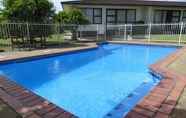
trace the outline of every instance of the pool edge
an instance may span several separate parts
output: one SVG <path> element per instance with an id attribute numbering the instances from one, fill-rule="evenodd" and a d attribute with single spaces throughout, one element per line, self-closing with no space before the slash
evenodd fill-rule
<path id="1" fill-rule="evenodd" d="M 98 48 L 98 45 L 94 43 L 91 43 L 84 47 L 78 47 L 66 49 L 47 49 L 35 51 L 27 52 L 20 52 L 19 54 L 19 52 L 12 55 L 10 55 L 2 56 L 0 59 L 0 64 L 5 64 L 13 62 L 11 61 L 27 60 L 40 58 L 44 58 L 49 57 L 61 55 L 71 53 L 83 51 L 94 49 Z"/>

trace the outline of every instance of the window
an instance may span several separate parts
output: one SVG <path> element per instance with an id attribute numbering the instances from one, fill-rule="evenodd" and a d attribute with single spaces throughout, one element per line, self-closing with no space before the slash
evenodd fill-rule
<path id="1" fill-rule="evenodd" d="M 172 11 L 172 21 L 170 22 L 176 23 L 180 21 L 180 13 L 182 12 L 178 11 Z"/>
<path id="2" fill-rule="evenodd" d="M 186 22 L 186 11 L 183 11 L 182 21 L 185 22 Z"/>
<path id="3" fill-rule="evenodd" d="M 157 10 L 155 11 L 154 22 L 157 23 L 165 23 L 166 21 L 166 11 L 164 10 Z"/>
<path id="4" fill-rule="evenodd" d="M 100 8 L 83 8 L 82 10 L 84 15 L 85 15 L 91 24 L 102 24 L 102 9 Z"/>
<path id="5" fill-rule="evenodd" d="M 87 18 L 90 23 L 93 23 L 93 10 L 91 9 L 86 8 L 88 9 L 83 9 L 83 13 Z"/>
<path id="6" fill-rule="evenodd" d="M 126 12 L 122 10 L 118 10 L 117 13 L 117 22 L 120 23 L 126 23 Z"/>
<path id="7" fill-rule="evenodd" d="M 107 22 L 113 24 L 116 22 L 116 11 L 114 10 L 108 10 L 107 13 Z"/>
<path id="8" fill-rule="evenodd" d="M 93 9 L 93 24 L 102 24 L 102 9 Z"/>
<path id="9" fill-rule="evenodd" d="M 155 11 L 154 22 L 157 23 L 176 23 L 180 21 L 180 13 L 182 13 L 178 10 L 157 10 Z"/>
<path id="10" fill-rule="evenodd" d="M 136 12 L 135 10 L 127 10 L 127 23 L 134 23 L 136 20 L 136 14 L 135 16 Z"/>
<path id="11" fill-rule="evenodd" d="M 136 10 L 130 9 L 107 9 L 107 16 L 106 14 L 107 19 L 107 23 L 110 24 L 120 24 L 131 23 L 135 23 L 136 19 Z"/>

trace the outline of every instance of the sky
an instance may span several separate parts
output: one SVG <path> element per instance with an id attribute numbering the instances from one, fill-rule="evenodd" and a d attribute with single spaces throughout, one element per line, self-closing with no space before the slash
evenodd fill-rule
<path id="1" fill-rule="evenodd" d="M 71 0 L 50 0 L 54 5 L 54 6 L 56 10 L 56 12 L 62 11 L 62 8 L 61 1 L 73 1 Z"/>
<path id="2" fill-rule="evenodd" d="M 60 2 L 63 1 L 68 1 L 66 0 L 50 0 L 54 5 L 54 6 L 56 10 L 56 12 L 58 12 L 62 10 L 62 7 Z"/>

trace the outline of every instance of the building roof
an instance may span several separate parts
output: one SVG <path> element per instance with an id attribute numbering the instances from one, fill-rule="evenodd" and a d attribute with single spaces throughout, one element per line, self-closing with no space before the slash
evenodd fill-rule
<path id="1" fill-rule="evenodd" d="M 72 4 L 76 5 L 74 4 L 85 5 L 133 5 L 148 6 L 173 6 L 182 7 L 186 7 L 186 0 L 77 0 L 79 1 L 75 0 L 77 1 L 66 1 L 61 3 L 64 4 L 69 4 L 74 5 Z"/>

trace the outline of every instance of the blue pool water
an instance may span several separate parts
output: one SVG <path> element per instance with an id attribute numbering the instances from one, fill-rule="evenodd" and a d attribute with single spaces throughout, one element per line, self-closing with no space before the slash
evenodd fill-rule
<path id="1" fill-rule="evenodd" d="M 81 118 L 96 118 L 111 117 L 118 118 L 123 116 L 127 114 L 134 105 L 145 95 L 159 82 L 158 78 L 152 76 L 149 72 L 148 66 L 154 63 L 158 60 L 164 57 L 177 49 L 174 47 L 168 47 L 137 45 L 130 45 L 108 44 L 105 45 L 101 45 L 96 49 L 85 51 L 69 53 L 63 55 L 45 58 L 35 59 L 27 61 L 15 61 L 11 63 L 7 64 L 0 65 L 0 74 L 5 75 L 10 79 L 25 87 L 29 89 L 35 93 L 47 99 L 57 105 L 72 113 Z"/>

